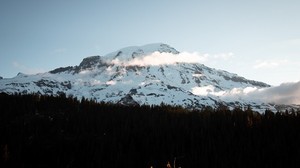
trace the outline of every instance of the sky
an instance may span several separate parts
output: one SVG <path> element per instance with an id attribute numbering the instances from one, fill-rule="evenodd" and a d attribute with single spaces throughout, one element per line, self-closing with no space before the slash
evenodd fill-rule
<path id="1" fill-rule="evenodd" d="M 50 71 L 58 67 L 78 65 L 86 56 L 98 55 L 102 56 L 122 48 L 130 46 L 138 46 L 153 43 L 166 43 L 182 52 L 197 53 L 208 56 L 204 64 L 210 67 L 235 73 L 248 79 L 260 81 L 276 86 L 283 83 L 300 81 L 300 5 L 300 1 L 294 0 L 189 0 L 184 1 L 180 0 L 108 0 L 50 0 L 0 0 L 0 76 L 7 78 L 15 77 L 18 72 L 32 74 Z"/>

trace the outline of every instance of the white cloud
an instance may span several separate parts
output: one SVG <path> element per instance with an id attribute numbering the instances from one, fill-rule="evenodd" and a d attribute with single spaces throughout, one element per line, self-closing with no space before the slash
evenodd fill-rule
<path id="1" fill-rule="evenodd" d="M 200 87 L 196 87 L 192 88 L 192 93 L 196 95 L 203 96 L 211 95 L 213 96 L 217 96 L 221 99 L 226 100 L 235 100 L 239 99 L 250 100 L 256 100 L 265 102 L 269 103 L 284 104 L 300 104 L 300 81 L 296 82 L 284 83 L 278 86 L 275 86 L 267 88 L 245 87 L 247 88 L 234 88 L 230 90 L 226 91 L 216 91 L 215 89 L 212 85 Z"/>
<path id="2" fill-rule="evenodd" d="M 166 53 L 154 52 L 154 53 L 141 57 L 139 57 L 129 60 L 124 61 L 117 58 L 111 61 L 112 64 L 127 66 L 155 66 L 172 64 L 181 63 L 205 63 L 209 61 L 218 60 L 220 59 L 227 60 L 233 57 L 233 53 L 222 53 L 214 55 L 204 54 L 200 54 L 196 52 L 192 53 L 186 52 L 182 52 L 178 54 Z"/>
<path id="3" fill-rule="evenodd" d="M 203 96 L 213 95 L 216 96 L 220 96 L 225 94 L 225 91 L 218 91 L 220 92 L 215 91 L 215 90 L 214 86 L 210 85 L 206 86 L 200 87 L 193 87 L 192 89 L 192 93 L 196 95 Z"/>
<path id="4" fill-rule="evenodd" d="M 183 52 L 179 54 L 165 53 L 163 53 L 155 52 L 151 54 L 144 57 L 138 58 L 136 58 L 126 63 L 127 66 L 132 66 L 136 65 L 141 66 L 146 66 L 150 65 L 155 66 L 167 64 L 184 63 L 202 63 L 206 61 L 207 59 L 207 54 L 201 55 L 197 53 L 191 53 Z"/>
<path id="5" fill-rule="evenodd" d="M 262 97 L 260 98 L 271 103 L 284 104 L 300 104 L 300 81 L 298 82 L 296 82 L 284 83 L 278 86 L 276 86 L 260 90 L 257 91 L 259 92 L 252 92 L 249 96 Z"/>
<path id="6" fill-rule="evenodd" d="M 276 68 L 276 67 L 288 64 L 290 62 L 287 60 L 283 59 L 281 60 L 257 60 L 254 66 L 252 67 L 255 69 L 263 69 Z"/>
<path id="7" fill-rule="evenodd" d="M 238 88 L 234 88 L 230 90 L 222 91 L 216 91 L 216 89 L 214 86 L 210 85 L 206 86 L 198 87 L 193 87 L 192 89 L 192 93 L 196 95 L 203 96 L 207 96 L 209 95 L 223 97 L 229 98 L 234 97 L 234 100 L 237 96 L 244 97 L 249 93 L 259 90 L 255 87 Z"/>
<path id="8" fill-rule="evenodd" d="M 284 83 L 278 86 L 275 86 L 267 88 L 254 88 L 256 87 L 247 88 L 243 89 L 239 88 L 239 92 L 230 92 L 223 95 L 229 97 L 236 96 L 251 100 L 260 100 L 264 102 L 280 104 L 300 104 L 300 81 L 298 82 Z"/>
<path id="9" fill-rule="evenodd" d="M 196 95 L 205 96 L 206 96 L 210 93 L 214 91 L 214 87 L 211 85 L 207 86 L 199 87 L 193 87 L 192 89 L 192 93 Z"/>

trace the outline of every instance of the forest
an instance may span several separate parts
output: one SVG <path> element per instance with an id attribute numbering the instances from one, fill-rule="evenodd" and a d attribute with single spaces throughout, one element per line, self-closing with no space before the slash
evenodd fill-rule
<path id="1" fill-rule="evenodd" d="M 274 112 L 267 110 L 262 114 L 252 111 L 250 107 L 246 109 L 237 108 L 230 110 L 224 106 L 216 108 L 207 107 L 196 110 L 188 110 L 178 106 L 171 106 L 163 104 L 156 106 L 143 105 L 129 106 L 94 101 L 83 98 L 79 100 L 73 97 L 68 97 L 63 94 L 59 96 L 27 95 L 14 94 L 10 95 L 0 92 L 0 167 L 7 168 L 11 167 L 52 168 L 115 168 L 119 167 L 138 168 L 166 168 L 168 161 L 172 168 L 189 168 L 193 167 L 202 168 L 235 168 L 260 167 L 264 168 L 285 167 L 299 167 L 300 163 L 300 111 L 292 110 L 281 112 Z"/>

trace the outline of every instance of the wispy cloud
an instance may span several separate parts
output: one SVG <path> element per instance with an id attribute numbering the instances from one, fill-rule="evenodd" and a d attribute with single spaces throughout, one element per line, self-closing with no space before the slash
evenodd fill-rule
<path id="1" fill-rule="evenodd" d="M 12 63 L 13 67 L 17 69 L 19 71 L 26 74 L 34 74 L 41 73 L 45 72 L 45 70 L 41 68 L 30 68 L 22 64 L 19 64 L 21 63 L 15 61 L 15 62 Z"/>
<path id="2" fill-rule="evenodd" d="M 233 57 L 233 53 L 222 53 L 214 55 L 206 54 L 200 54 L 196 52 L 192 53 L 186 52 L 182 52 L 178 54 L 166 53 L 154 52 L 154 53 L 144 56 L 135 58 L 131 60 L 121 61 L 123 60 L 116 59 L 112 60 L 111 64 L 116 64 L 126 66 L 155 66 L 172 64 L 179 63 L 205 63 L 211 61 L 222 59 L 223 60 L 227 60 Z"/>
<path id="3" fill-rule="evenodd" d="M 206 61 L 207 59 L 207 55 L 201 55 L 197 53 L 191 53 L 183 52 L 178 54 L 166 53 L 155 52 L 151 54 L 141 57 L 136 58 L 129 61 L 124 62 L 117 60 L 119 59 L 113 60 L 113 63 L 118 64 L 120 63 L 126 66 L 155 66 L 167 64 L 183 63 L 202 63 Z"/>
<path id="4" fill-rule="evenodd" d="M 275 68 L 279 66 L 286 65 L 290 63 L 288 60 L 284 59 L 279 59 L 275 60 L 257 60 L 254 66 L 252 67 L 255 69 L 266 69 Z"/>

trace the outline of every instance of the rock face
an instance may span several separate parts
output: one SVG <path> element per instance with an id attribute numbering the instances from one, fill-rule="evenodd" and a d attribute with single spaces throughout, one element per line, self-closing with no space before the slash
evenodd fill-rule
<path id="1" fill-rule="evenodd" d="M 21 74 L 11 79 L 2 79 L 0 82 L 0 92 L 13 93 L 17 92 L 25 94 L 32 93 L 57 95 L 63 93 L 81 98 L 82 96 L 100 101 L 119 103 L 126 105 L 131 104 L 161 104 L 162 102 L 166 104 L 179 105 L 189 108 L 200 108 L 206 106 L 211 106 L 215 107 L 222 103 L 232 108 L 237 106 L 246 107 L 251 104 L 255 110 L 260 111 L 267 109 L 273 109 L 273 106 L 267 103 L 248 100 L 244 100 L 240 98 L 228 100 L 218 96 L 224 92 L 237 88 L 255 87 L 260 88 L 269 87 L 269 85 L 261 82 L 246 79 L 235 74 L 220 70 L 210 68 L 202 64 L 177 62 L 172 64 L 160 64 L 156 65 L 142 64 L 144 65 L 133 64 L 154 53 L 166 53 L 175 57 L 181 52 L 166 44 L 149 44 L 149 45 L 124 48 L 103 56 L 93 56 L 85 58 L 78 66 L 61 67 L 53 70 L 47 73 L 32 75 Z"/>
<path id="2" fill-rule="evenodd" d="M 130 94 L 125 95 L 122 99 L 121 97 L 120 101 L 117 102 L 124 105 L 139 105 L 133 98 Z"/>

